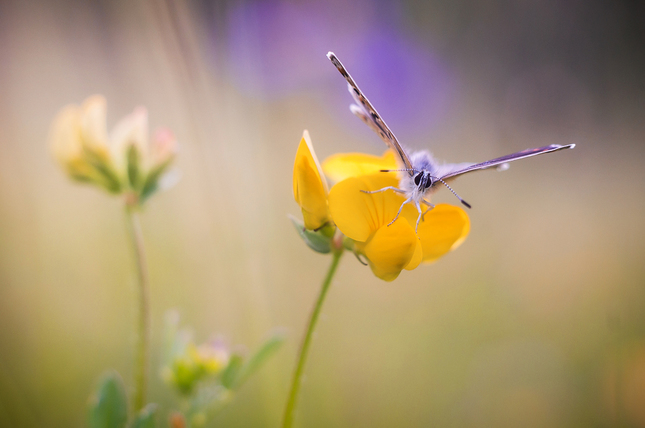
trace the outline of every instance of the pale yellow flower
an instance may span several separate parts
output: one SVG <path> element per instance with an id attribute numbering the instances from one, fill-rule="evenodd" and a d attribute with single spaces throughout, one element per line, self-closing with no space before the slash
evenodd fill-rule
<path id="1" fill-rule="evenodd" d="M 120 120 L 108 136 L 106 125 L 106 101 L 101 95 L 90 96 L 81 106 L 70 105 L 62 109 L 53 122 L 49 140 L 53 155 L 73 179 L 98 185 L 113 193 L 129 193 L 139 203 L 151 195 L 159 186 L 159 180 L 176 155 L 177 143 L 171 132 L 165 129 L 157 132 L 151 142 L 149 136 L 147 109 L 140 107 L 136 108 L 133 113 Z"/>

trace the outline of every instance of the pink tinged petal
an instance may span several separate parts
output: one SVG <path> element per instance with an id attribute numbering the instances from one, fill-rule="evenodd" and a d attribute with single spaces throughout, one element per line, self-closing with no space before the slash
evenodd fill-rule
<path id="1" fill-rule="evenodd" d="M 156 131 L 151 142 L 150 149 L 150 162 L 153 167 L 166 163 L 173 159 L 178 151 L 178 145 L 177 140 L 171 130 L 166 128 L 163 128 Z"/>
<path id="2" fill-rule="evenodd" d="M 148 117 L 147 110 L 143 107 L 138 107 L 129 115 L 120 120 L 115 126 L 111 134 L 112 151 L 115 161 L 119 168 L 122 168 L 125 164 L 127 157 L 128 150 L 134 146 L 137 150 L 141 158 L 146 158 L 148 150 Z"/>

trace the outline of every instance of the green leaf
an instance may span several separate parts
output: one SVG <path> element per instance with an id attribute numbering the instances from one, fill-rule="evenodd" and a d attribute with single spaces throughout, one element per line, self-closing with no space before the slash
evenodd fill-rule
<path id="1" fill-rule="evenodd" d="M 139 413 L 133 422 L 130 428 L 156 428 L 156 415 L 158 407 L 157 404 L 151 403 L 143 408 Z"/>
<path id="2" fill-rule="evenodd" d="M 308 230 L 304 227 L 304 223 L 289 214 L 289 217 L 301 238 L 310 248 L 317 252 L 325 254 L 331 252 L 331 238 L 321 233 L 321 231 L 316 231 Z"/>
<path id="3" fill-rule="evenodd" d="M 127 400 L 124 386 L 122 380 L 117 372 L 112 371 L 105 374 L 102 378 L 97 389 L 90 398 L 89 409 L 89 417 L 88 424 L 90 428 L 121 428 L 125 427 L 127 420 Z"/>
<path id="4" fill-rule="evenodd" d="M 243 357 L 238 354 L 233 354 L 230 358 L 228 364 L 221 374 L 221 383 L 225 388 L 230 389 L 234 389 L 240 371 L 244 363 Z"/>
<path id="5" fill-rule="evenodd" d="M 282 345 L 284 341 L 284 336 L 281 334 L 276 334 L 270 338 L 251 356 L 246 364 L 242 367 L 238 376 L 236 384 L 234 387 L 239 387 L 266 362 L 268 358 L 272 356 Z"/>

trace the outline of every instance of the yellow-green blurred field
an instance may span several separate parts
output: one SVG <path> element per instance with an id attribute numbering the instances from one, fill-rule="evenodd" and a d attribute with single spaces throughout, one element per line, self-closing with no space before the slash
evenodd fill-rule
<path id="1" fill-rule="evenodd" d="M 181 143 L 176 167 L 182 178 L 173 188 L 150 199 L 142 215 L 152 281 L 153 363 L 150 400 L 169 406 L 174 397 L 158 375 L 164 313 L 175 308 L 200 341 L 222 334 L 232 344 L 255 348 L 276 329 L 286 331 L 286 343 L 209 426 L 224 427 L 279 427 L 299 342 L 330 258 L 307 249 L 286 216 L 300 214 L 292 194 L 293 158 L 303 130 L 308 128 L 319 159 L 338 152 L 382 153 L 385 148 L 377 136 L 351 114 L 345 82 L 324 55 L 333 49 L 402 142 L 413 149 L 429 148 L 440 160 L 478 162 L 530 147 L 576 143 L 576 149 L 515 163 L 508 171 L 471 174 L 456 181 L 452 187 L 470 203 L 471 234 L 461 247 L 436 263 L 403 273 L 394 283 L 382 282 L 349 253 L 344 257 L 323 310 L 307 367 L 295 425 L 303 427 L 574 427 L 645 426 L 645 54 L 644 7 L 632 2 L 438 2 L 342 2 L 30 1 L 0 3 L 0 427 L 84 427 L 87 401 L 97 379 L 108 367 L 120 371 L 130 387 L 135 336 L 136 279 L 121 200 L 89 187 L 71 183 L 53 160 L 46 141 L 52 119 L 63 106 L 99 92 L 108 99 L 108 128 L 139 105 L 148 107 L 152 129 L 167 125 Z M 445 189 L 433 201 L 457 203 Z"/>

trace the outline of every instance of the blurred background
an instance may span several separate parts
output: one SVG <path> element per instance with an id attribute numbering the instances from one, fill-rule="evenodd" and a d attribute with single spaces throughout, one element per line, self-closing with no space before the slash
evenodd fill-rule
<path id="1" fill-rule="evenodd" d="M 0 2 L 0 426 L 84 427 L 87 397 L 106 368 L 116 368 L 131 386 L 137 279 L 121 201 L 89 187 L 71 183 L 55 163 L 46 144 L 51 120 L 63 106 L 99 92 L 108 99 L 108 128 L 139 105 L 148 107 L 152 127 L 169 126 L 180 140 L 179 184 L 149 200 L 141 220 L 148 247 L 152 286 L 153 352 L 151 400 L 170 406 L 173 398 L 158 376 L 164 312 L 175 308 L 200 342 L 221 334 L 232 344 L 255 348 L 278 327 L 287 333 L 287 343 L 213 422 L 212 427 L 278 427 L 300 339 L 330 258 L 306 249 L 286 215 L 301 216 L 292 196 L 293 159 L 303 130 L 308 128 L 319 159 L 338 152 L 382 153 L 385 147 L 375 134 L 351 114 L 345 82 L 324 55 L 334 50 L 401 141 L 412 149 L 431 149 L 440 160 L 477 162 L 531 147 L 575 143 L 571 150 L 514 163 L 507 172 L 483 172 L 458 179 L 452 187 L 471 204 L 471 235 L 459 249 L 432 265 L 405 272 L 392 284 L 378 280 L 350 254 L 344 258 L 325 305 L 309 359 L 296 422 L 301 427 L 397 426 L 506 427 L 645 426 L 645 43 L 645 9 L 640 2 L 533 1 L 228 1 L 40 1 Z M 445 190 L 434 201 L 457 203 Z"/>

